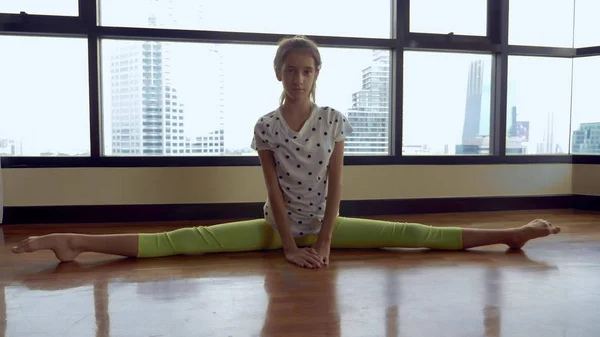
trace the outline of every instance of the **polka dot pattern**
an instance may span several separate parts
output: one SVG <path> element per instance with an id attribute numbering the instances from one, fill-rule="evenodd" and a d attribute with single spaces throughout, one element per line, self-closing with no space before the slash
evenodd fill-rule
<path id="1" fill-rule="evenodd" d="M 292 231 L 296 237 L 318 233 L 324 216 L 326 202 L 327 182 L 329 163 L 336 142 L 344 140 L 352 131 L 352 127 L 341 112 L 329 107 L 315 107 L 311 112 L 310 116 L 304 123 L 300 130 L 293 130 L 285 120 L 279 109 L 262 116 L 255 125 L 251 147 L 257 151 L 268 150 L 273 152 L 276 163 L 275 168 L 281 190 L 285 201 L 286 211 Z M 273 212 L 267 212 L 270 203 L 268 199 L 264 207 L 264 214 L 266 219 L 273 228 L 277 230 Z"/>

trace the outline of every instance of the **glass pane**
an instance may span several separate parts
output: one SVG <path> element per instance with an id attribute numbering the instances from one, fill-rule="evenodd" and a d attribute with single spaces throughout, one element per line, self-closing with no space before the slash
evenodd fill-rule
<path id="1" fill-rule="evenodd" d="M 572 114 L 572 122 L 571 126 L 572 130 L 571 148 L 572 154 L 600 154 L 600 102 L 598 99 L 598 87 L 600 87 L 600 80 L 597 75 L 600 73 L 600 56 L 579 58 L 574 59 L 573 93 Z"/>
<path id="2" fill-rule="evenodd" d="M 536 57 L 509 56 L 508 68 L 507 127 L 507 154 L 564 154 L 569 152 L 569 132 L 571 97 L 571 73 L 572 59 Z"/>
<path id="3" fill-rule="evenodd" d="M 600 20 L 597 19 L 597 15 L 600 11 L 600 2 L 597 0 L 577 0 L 575 4 L 575 37 L 574 47 L 578 47 L 600 46 L 600 34 L 597 33 L 600 31 Z"/>
<path id="4" fill-rule="evenodd" d="M 6 0 L 2 0 L 0 3 L 0 13 L 8 13 L 17 14 L 23 11 L 29 14 L 36 15 L 76 16 L 78 16 L 78 0 Z"/>
<path id="5" fill-rule="evenodd" d="M 0 36 L 0 73 L 2 77 L 0 84 L 0 156 L 88 156 L 90 152 L 88 70 L 87 39 L 10 36 Z"/>
<path id="6" fill-rule="evenodd" d="M 558 0 L 554 1 L 542 0 L 510 0 L 509 7 L 509 44 L 514 45 L 526 45 L 556 47 L 572 47 L 573 43 L 573 26 L 574 0 Z"/>
<path id="7" fill-rule="evenodd" d="M 403 141 L 402 152 L 406 155 L 468 155 L 489 154 L 491 91 L 491 55 L 461 54 L 410 51 L 404 53 Z"/>
<path id="8" fill-rule="evenodd" d="M 273 71 L 273 60 L 277 46 L 188 43 L 180 43 L 104 40 L 102 44 L 102 61 L 104 148 L 106 155 L 214 156 L 227 155 L 257 155 L 250 147 L 257 118 L 277 108 L 282 88 Z M 353 135 L 346 140 L 346 151 L 350 154 L 389 154 L 389 67 L 390 51 L 320 48 L 324 66 L 318 78 L 317 104 L 334 107 L 346 115 L 355 128 Z"/>
<path id="9" fill-rule="evenodd" d="M 105 26 L 115 26 L 228 31 L 293 34 L 390 38 L 390 25 L 391 11 L 390 0 L 374 0 L 367 2 L 350 2 L 343 0 L 305 0 L 301 3 L 276 0 L 255 0 L 251 1 L 241 0 L 200 0 L 196 1 L 182 0 L 161 1 L 151 0 L 100 0 L 100 23 Z"/>
<path id="10" fill-rule="evenodd" d="M 410 3 L 410 31 L 415 32 L 447 34 L 451 32 L 458 35 L 464 35 L 487 36 L 487 1 L 475 0 L 450 1 L 446 0 L 412 0 Z"/>

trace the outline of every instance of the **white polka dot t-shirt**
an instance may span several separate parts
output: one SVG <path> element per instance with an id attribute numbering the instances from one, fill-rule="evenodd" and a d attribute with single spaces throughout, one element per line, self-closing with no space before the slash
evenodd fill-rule
<path id="1" fill-rule="evenodd" d="M 314 105 L 310 115 L 299 132 L 292 131 L 283 118 L 279 108 L 261 117 L 255 125 L 254 134 L 251 145 L 254 150 L 269 150 L 273 152 L 276 165 L 276 170 L 286 209 L 293 237 L 299 237 L 320 232 L 325 211 L 327 188 L 327 181 L 329 161 L 336 142 L 342 141 L 354 130 L 345 116 L 337 110 L 327 107 L 321 107 Z M 274 215 L 271 211 L 270 203 L 268 197 L 263 209 L 265 218 L 271 227 L 277 231 Z"/>

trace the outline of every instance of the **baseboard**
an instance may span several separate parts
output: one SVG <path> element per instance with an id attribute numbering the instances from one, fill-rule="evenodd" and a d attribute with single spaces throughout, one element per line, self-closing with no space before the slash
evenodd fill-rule
<path id="1" fill-rule="evenodd" d="M 581 210 L 592 211 L 600 211 L 600 195 L 581 195 L 577 194 L 572 196 L 572 208 Z"/>
<path id="2" fill-rule="evenodd" d="M 211 220 L 262 217 L 262 202 L 254 203 L 189 204 L 131 205 L 52 206 L 4 207 L 4 225 L 17 224 L 100 223 L 129 222 L 145 222 Z M 365 216 L 414 214 L 524 210 L 547 209 L 564 209 L 575 208 L 589 210 L 600 210 L 600 196 L 568 195 L 546 196 L 471 197 L 459 198 L 396 199 L 388 200 L 345 200 L 341 202 L 340 214 L 346 216 Z"/>

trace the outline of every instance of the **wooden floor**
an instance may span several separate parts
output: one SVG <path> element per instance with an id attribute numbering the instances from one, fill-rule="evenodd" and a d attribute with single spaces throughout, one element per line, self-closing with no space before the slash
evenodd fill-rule
<path id="1" fill-rule="evenodd" d="M 14 256 L 9 247 L 26 236 L 56 232 L 112 233 L 117 232 L 160 231 L 190 224 L 154 224 L 134 227 L 125 224 L 68 226 L 4 226 L 0 249 L 0 337 L 89 336 L 369 336 L 600 336 L 600 213 L 554 210 L 546 212 L 506 212 L 385 217 L 392 220 L 419 222 L 432 225 L 457 225 L 497 228 L 522 225 L 533 218 L 543 217 L 562 227 L 562 234 L 529 242 L 521 252 L 510 252 L 501 246 L 489 246 L 464 252 L 436 252 L 424 250 L 354 250 L 332 251 L 330 267 L 319 270 L 300 269 L 286 262 L 280 251 L 179 257 L 139 260 L 89 253 L 81 255 L 76 262 L 59 264 L 50 251 Z"/>

